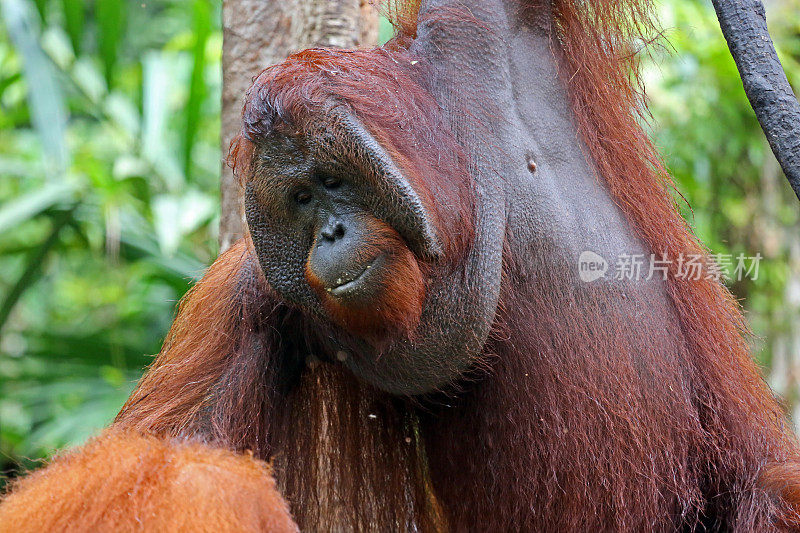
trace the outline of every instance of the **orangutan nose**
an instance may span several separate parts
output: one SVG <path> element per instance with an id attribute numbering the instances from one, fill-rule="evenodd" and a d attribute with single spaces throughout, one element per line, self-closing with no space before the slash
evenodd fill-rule
<path id="1" fill-rule="evenodd" d="M 364 253 L 365 243 L 369 242 L 368 235 L 368 228 L 364 227 L 363 223 L 354 217 L 331 215 L 318 231 L 317 237 L 309 258 L 309 267 L 327 291 L 336 294 L 341 287 L 354 288 L 354 282 L 364 274 L 373 258 Z"/>
<path id="2" fill-rule="evenodd" d="M 339 220 L 332 219 L 319 231 L 322 238 L 328 241 L 334 242 L 337 240 L 342 239 L 345 235 L 345 225 Z"/>

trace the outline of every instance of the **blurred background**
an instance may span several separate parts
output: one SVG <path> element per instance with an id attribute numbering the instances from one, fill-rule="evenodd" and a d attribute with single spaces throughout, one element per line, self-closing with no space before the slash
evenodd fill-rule
<path id="1" fill-rule="evenodd" d="M 112 420 L 165 336 L 177 302 L 218 253 L 222 31 L 219 0 L 0 0 L 0 486 L 19 469 L 30 467 L 59 448 L 80 443 Z M 800 400 L 800 208 L 771 153 L 743 91 L 709 1 L 665 0 L 660 8 L 667 41 L 645 64 L 645 75 L 654 121 L 650 128 L 684 199 L 678 201 L 694 230 L 714 253 L 762 255 L 758 278 L 730 282 L 730 288 L 742 302 L 753 331 L 753 352 L 792 416 Z M 767 1 L 772 35 L 791 84 L 800 89 L 800 0 Z M 391 32 L 382 20 L 381 41 Z"/>

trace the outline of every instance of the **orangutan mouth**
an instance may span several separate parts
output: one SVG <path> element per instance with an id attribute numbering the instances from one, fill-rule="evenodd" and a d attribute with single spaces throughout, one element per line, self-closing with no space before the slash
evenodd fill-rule
<path id="1" fill-rule="evenodd" d="M 383 255 L 379 255 L 365 266 L 360 272 L 353 276 L 347 276 L 337 279 L 337 285 L 328 289 L 329 293 L 334 296 L 343 297 L 354 294 L 361 288 L 373 277 L 372 273 L 378 268 L 382 267 L 385 261 Z"/>

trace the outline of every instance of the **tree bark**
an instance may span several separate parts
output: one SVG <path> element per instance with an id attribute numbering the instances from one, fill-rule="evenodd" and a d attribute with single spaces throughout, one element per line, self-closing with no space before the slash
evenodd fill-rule
<path id="1" fill-rule="evenodd" d="M 242 99 L 254 76 L 268 66 L 283 60 L 292 52 L 315 46 L 348 48 L 375 45 L 377 40 L 378 16 L 366 0 L 225 0 L 223 4 L 223 52 L 222 63 L 223 73 L 221 141 L 223 155 L 227 153 L 231 141 L 239 131 Z M 229 168 L 223 162 L 221 185 L 221 214 L 219 239 L 221 252 L 245 234 L 242 190 Z"/>
<path id="2" fill-rule="evenodd" d="M 800 198 L 800 105 L 791 88 L 776 52 L 767 28 L 766 13 L 761 0 L 712 0 L 724 35 L 741 76 L 745 92 L 773 151 L 796 195 Z"/>

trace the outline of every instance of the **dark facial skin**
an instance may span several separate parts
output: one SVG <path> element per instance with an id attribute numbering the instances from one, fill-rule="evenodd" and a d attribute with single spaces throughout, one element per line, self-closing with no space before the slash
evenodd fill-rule
<path id="1" fill-rule="evenodd" d="M 399 183 L 390 198 L 403 200 L 400 205 L 375 201 L 387 195 L 360 169 L 330 158 L 331 151 L 319 146 L 313 137 L 275 133 L 262 144 L 257 171 L 247 186 L 246 205 L 254 245 L 271 286 L 289 302 L 304 310 L 311 319 L 335 323 L 346 340 L 324 339 L 336 349 L 355 343 L 360 351 L 372 351 L 377 344 L 386 345 L 392 336 L 407 335 L 418 325 L 424 300 L 425 286 L 419 263 L 436 252 L 436 238 L 433 233 L 421 238 L 419 229 L 431 226 L 408 184 Z M 402 196 L 404 186 L 412 195 Z M 415 244 L 416 255 L 409 244 Z"/>
<path id="2" fill-rule="evenodd" d="M 383 147 L 365 129 L 354 116 L 329 112 L 301 134 L 275 132 L 259 140 L 253 174 L 247 185 L 245 196 L 248 224 L 258 258 L 270 286 L 288 303 L 301 309 L 310 319 L 339 325 L 342 338 L 324 339 L 333 351 L 344 349 L 351 352 L 345 363 L 356 375 L 392 393 L 413 394 L 435 389 L 460 375 L 480 352 L 494 315 L 499 286 L 501 237 L 492 243 L 499 253 L 485 256 L 473 249 L 455 265 L 449 264 L 430 214 L 423 208 L 423 201 Z M 471 279 L 475 283 L 466 288 L 457 279 Z"/>
<path id="3" fill-rule="evenodd" d="M 368 240 L 368 228 L 360 216 L 362 209 L 355 204 L 350 185 L 337 177 L 320 175 L 314 177 L 294 194 L 293 200 L 296 205 L 298 223 L 314 228 L 314 242 L 309 254 L 307 267 L 311 275 L 315 276 L 325 290 L 335 297 L 345 299 L 370 298 L 369 269 L 381 258 L 366 256 L 359 252 Z"/>
<path id="4" fill-rule="evenodd" d="M 292 232 L 291 238 L 269 254 L 276 255 L 286 247 L 297 250 L 293 263 L 298 266 L 302 260 L 303 270 L 289 273 L 289 268 L 284 269 L 289 276 L 288 281 L 280 277 L 274 282 L 276 290 L 288 290 L 288 298 L 297 298 L 306 305 L 311 303 L 304 280 L 299 276 L 304 270 L 317 281 L 325 291 L 342 298 L 354 297 L 364 285 L 361 278 L 375 257 L 365 258 L 361 250 L 366 240 L 366 226 L 363 220 L 364 209 L 358 205 L 354 185 L 337 176 L 311 171 L 306 175 L 279 177 L 274 174 L 264 174 L 251 185 L 247 195 L 258 198 L 250 202 L 251 210 L 257 209 L 261 212 L 254 219 L 269 218 L 271 227 L 280 227 L 287 233 Z M 275 278 L 275 271 L 270 269 L 271 277 Z M 270 163 L 280 162 L 271 158 Z"/>
<path id="5" fill-rule="evenodd" d="M 264 231 L 253 231 L 254 239 L 267 275 L 274 289 L 283 294 L 287 300 L 305 307 L 313 307 L 315 302 L 305 278 L 306 269 L 319 281 L 325 290 L 342 297 L 355 295 L 357 287 L 361 285 L 357 280 L 377 257 L 365 255 L 364 247 L 370 242 L 366 220 L 373 217 L 362 200 L 364 188 L 349 178 L 349 169 L 338 167 L 323 171 L 318 169 L 319 162 L 307 157 L 297 146 L 299 140 L 275 139 L 270 151 L 288 149 L 289 154 L 265 155 L 258 175 L 246 188 L 248 220 L 252 228 L 264 227 Z"/>

